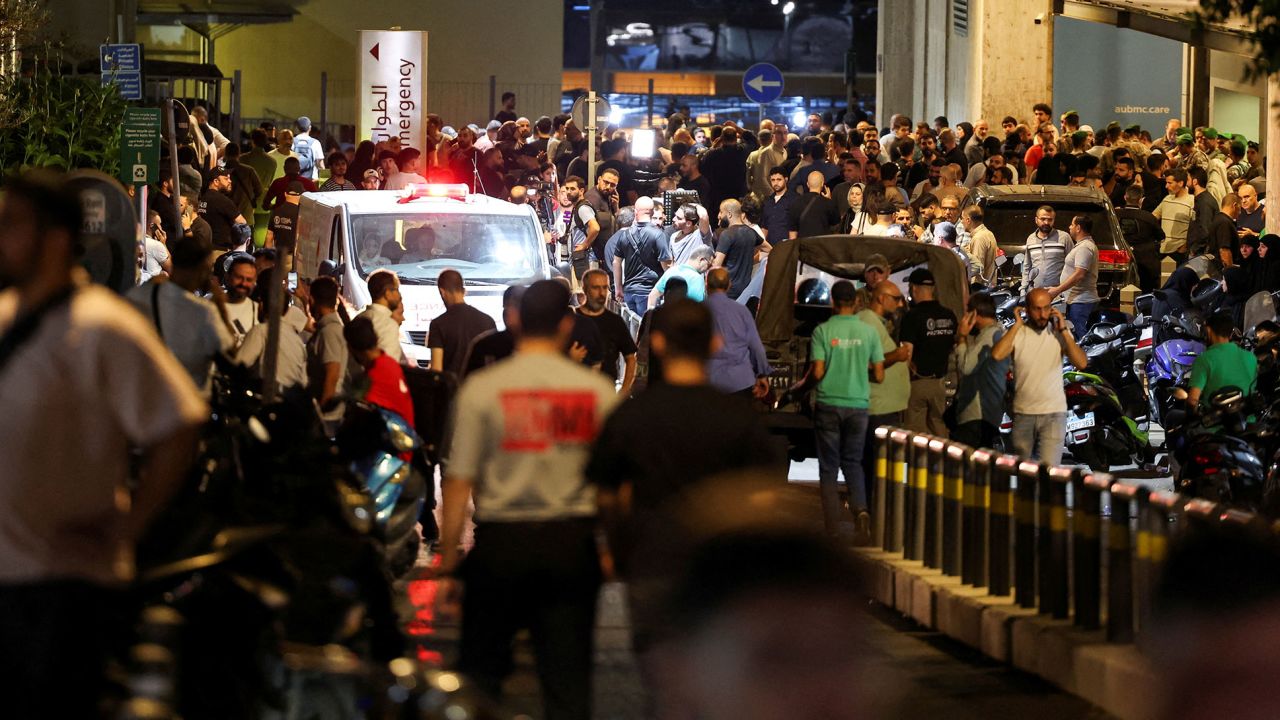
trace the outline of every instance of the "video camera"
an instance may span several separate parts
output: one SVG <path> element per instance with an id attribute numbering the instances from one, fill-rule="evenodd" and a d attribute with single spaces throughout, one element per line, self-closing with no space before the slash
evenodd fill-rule
<path id="1" fill-rule="evenodd" d="M 664 226 L 670 226 L 674 224 L 675 213 L 685 204 L 700 204 L 699 192 L 692 190 L 668 190 L 662 192 L 662 202 L 664 221 Z"/>

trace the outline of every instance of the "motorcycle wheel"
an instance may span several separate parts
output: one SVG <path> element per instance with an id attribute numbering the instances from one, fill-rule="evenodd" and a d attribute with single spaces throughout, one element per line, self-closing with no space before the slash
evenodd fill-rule
<path id="1" fill-rule="evenodd" d="M 1092 470 L 1104 472 L 1111 468 L 1106 458 L 1104 449 L 1100 447 L 1100 442 L 1091 436 L 1089 440 L 1081 444 L 1070 446 L 1069 450 L 1076 462 L 1088 465 Z"/>

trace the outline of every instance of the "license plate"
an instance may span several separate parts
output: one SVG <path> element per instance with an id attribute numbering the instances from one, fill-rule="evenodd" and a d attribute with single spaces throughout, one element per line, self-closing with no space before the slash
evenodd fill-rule
<path id="1" fill-rule="evenodd" d="M 1066 429 L 1069 432 L 1082 429 L 1094 427 L 1096 423 L 1094 413 L 1090 412 L 1081 416 L 1069 415 L 1067 420 Z"/>

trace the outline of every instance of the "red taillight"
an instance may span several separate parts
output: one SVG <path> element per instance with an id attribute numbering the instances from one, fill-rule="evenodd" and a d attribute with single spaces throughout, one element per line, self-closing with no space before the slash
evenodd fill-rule
<path id="1" fill-rule="evenodd" d="M 1099 262 L 1103 264 L 1122 265 L 1128 265 L 1130 262 L 1130 254 L 1125 250 L 1099 250 L 1098 256 Z"/>
<path id="2" fill-rule="evenodd" d="M 1142 337 L 1139 341 L 1136 348 L 1150 348 L 1153 344 L 1153 337 Z"/>

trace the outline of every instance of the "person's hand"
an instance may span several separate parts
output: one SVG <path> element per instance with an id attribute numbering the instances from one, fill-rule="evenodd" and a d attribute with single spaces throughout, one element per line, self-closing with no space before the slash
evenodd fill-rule
<path id="1" fill-rule="evenodd" d="M 167 236 L 161 226 L 156 225 L 153 230 L 153 238 L 163 244 L 167 242 Z"/>
<path id="2" fill-rule="evenodd" d="M 770 389 L 768 378 L 762 377 L 757 379 L 752 391 L 753 397 L 758 400 L 762 400 L 766 398 Z"/>
<path id="3" fill-rule="evenodd" d="M 1064 317 L 1057 308 L 1050 308 L 1051 318 L 1051 322 L 1056 330 L 1060 333 L 1066 330 L 1066 321 Z"/>
<path id="4" fill-rule="evenodd" d="M 440 576 L 437 581 L 439 585 L 436 596 L 435 609 L 435 616 L 438 620 L 448 623 L 458 623 L 461 618 L 461 605 L 463 588 L 462 584 L 458 579 L 447 576 Z"/>
<path id="5" fill-rule="evenodd" d="M 910 361 L 913 356 L 913 344 L 909 342 L 900 343 L 900 348 L 905 350 L 905 354 L 906 356 L 905 360 Z"/>
<path id="6" fill-rule="evenodd" d="M 580 363 L 584 361 L 588 352 L 587 348 L 582 344 L 575 341 L 569 349 L 568 353 L 570 358 L 576 362 Z"/>
<path id="7" fill-rule="evenodd" d="M 1137 187 L 1142 188 L 1143 186 L 1142 176 L 1140 172 L 1139 174 L 1135 174 L 1132 184 Z"/>
<path id="8" fill-rule="evenodd" d="M 620 304 L 624 303 L 624 293 L 620 290 L 615 293 L 615 300 Z"/>
<path id="9" fill-rule="evenodd" d="M 977 316 L 976 311 L 969 310 L 961 318 L 958 326 L 957 337 L 961 338 L 969 336 L 972 331 L 975 324 Z"/>
<path id="10" fill-rule="evenodd" d="M 1022 307 L 1018 307 L 1014 313 L 1014 325 L 1016 328 L 1025 324 L 1025 317 L 1026 309 Z"/>

